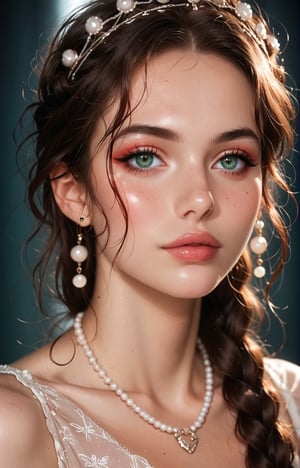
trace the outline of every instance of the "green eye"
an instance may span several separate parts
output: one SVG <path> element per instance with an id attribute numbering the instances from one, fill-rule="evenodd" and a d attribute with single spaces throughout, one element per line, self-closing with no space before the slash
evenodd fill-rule
<path id="1" fill-rule="evenodd" d="M 133 151 L 129 152 L 122 158 L 118 158 L 117 161 L 123 163 L 126 168 L 130 171 L 148 174 L 153 170 L 163 166 L 164 164 L 161 158 L 157 154 L 156 149 L 149 147 L 150 148 L 144 147 L 146 148 L 137 148 Z"/>
<path id="2" fill-rule="evenodd" d="M 136 165 L 140 168 L 148 168 L 151 166 L 152 166 L 154 159 L 154 155 L 150 153 L 143 153 L 138 155 L 134 157 Z"/>
<path id="3" fill-rule="evenodd" d="M 234 175 L 235 174 L 241 174 L 249 168 L 257 166 L 258 163 L 253 160 L 246 152 L 238 150 L 227 150 L 223 155 L 216 163 L 214 167 L 222 172 Z"/>
<path id="4" fill-rule="evenodd" d="M 221 164 L 223 169 L 231 171 L 236 169 L 239 163 L 240 163 L 240 159 L 238 157 L 234 156 L 227 156 L 223 158 L 222 157 Z"/>

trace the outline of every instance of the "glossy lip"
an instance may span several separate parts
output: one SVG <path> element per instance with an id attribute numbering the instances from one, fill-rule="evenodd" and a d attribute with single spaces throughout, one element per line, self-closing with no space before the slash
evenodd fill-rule
<path id="1" fill-rule="evenodd" d="M 181 236 L 170 243 L 162 247 L 166 251 L 179 259 L 195 262 L 202 262 L 207 261 L 214 257 L 221 245 L 210 233 L 206 232 L 199 233 L 188 233 Z"/>

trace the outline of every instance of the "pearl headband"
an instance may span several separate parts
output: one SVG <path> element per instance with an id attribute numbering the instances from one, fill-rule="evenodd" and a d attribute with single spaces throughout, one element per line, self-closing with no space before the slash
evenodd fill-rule
<path id="1" fill-rule="evenodd" d="M 133 23 L 138 17 L 148 15 L 154 12 L 160 13 L 169 9 L 180 7 L 191 7 L 195 10 L 198 10 L 201 2 L 226 10 L 230 10 L 234 15 L 240 19 L 243 24 L 245 33 L 249 34 L 259 45 L 267 56 L 269 56 L 268 50 L 271 50 L 271 54 L 277 55 L 280 50 L 280 45 L 276 37 L 267 33 L 267 29 L 264 23 L 260 20 L 250 23 L 253 18 L 253 14 L 251 6 L 247 3 L 240 1 L 234 6 L 230 5 L 226 0 L 190 0 L 180 3 L 174 4 L 169 0 L 143 0 L 139 1 L 133 0 L 117 0 L 116 5 L 117 13 L 114 15 L 104 20 L 96 16 L 92 16 L 86 21 L 85 28 L 88 35 L 87 39 L 82 49 L 79 53 L 72 49 L 65 50 L 62 55 L 62 64 L 70 70 L 68 78 L 74 79 L 77 72 L 88 57 L 95 49 L 99 45 L 113 32 L 123 25 Z M 147 4 L 151 8 L 135 12 L 136 6 L 140 7 Z"/>

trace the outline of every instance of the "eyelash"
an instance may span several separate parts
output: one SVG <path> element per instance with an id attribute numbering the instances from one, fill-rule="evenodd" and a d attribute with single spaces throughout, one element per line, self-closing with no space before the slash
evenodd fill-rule
<path id="1" fill-rule="evenodd" d="M 158 153 L 156 149 L 151 147 L 137 147 L 137 148 L 131 151 L 130 151 L 124 156 L 120 158 L 116 158 L 117 161 L 120 162 L 125 165 L 127 170 L 130 172 L 139 173 L 144 173 L 142 174 L 148 173 L 152 170 L 156 168 L 158 165 L 152 166 L 148 168 L 141 168 L 133 165 L 129 163 L 139 156 L 148 155 L 150 155 L 158 159 L 162 162 L 161 158 L 158 155 Z"/>
<path id="2" fill-rule="evenodd" d="M 152 147 L 138 147 L 135 149 L 130 151 L 122 157 L 115 158 L 116 161 L 124 164 L 129 172 L 147 174 L 159 166 L 162 162 L 161 158 L 158 155 L 157 149 Z M 236 176 L 243 174 L 249 167 L 254 167 L 257 165 L 249 155 L 245 151 L 238 149 L 232 150 L 226 150 L 223 154 L 214 165 L 219 164 L 224 160 L 229 157 L 233 157 L 238 159 L 246 165 L 241 169 L 235 169 L 231 170 L 223 167 L 218 169 L 225 174 Z M 153 156 L 153 161 L 156 157 L 161 163 L 142 168 L 129 163 L 136 158 L 144 155 Z"/>
<path id="3" fill-rule="evenodd" d="M 249 167 L 253 167 L 257 166 L 257 164 L 245 151 L 238 149 L 234 149 L 236 150 L 226 150 L 223 155 L 219 158 L 216 164 L 220 163 L 226 159 L 227 158 L 233 157 L 238 159 L 244 163 L 245 165 L 243 168 L 230 170 L 223 167 L 218 170 L 222 171 L 225 174 L 233 175 L 234 176 L 243 174 Z"/>

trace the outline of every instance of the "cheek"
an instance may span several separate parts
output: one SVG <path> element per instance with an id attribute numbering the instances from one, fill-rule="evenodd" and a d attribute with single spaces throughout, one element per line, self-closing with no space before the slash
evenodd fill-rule
<path id="1" fill-rule="evenodd" d="M 254 225 L 260 210 L 261 204 L 261 199 L 258 193 L 254 194 L 249 192 L 244 192 L 246 193 L 241 193 L 239 199 L 235 201 L 236 208 L 235 209 L 235 222 L 237 226 L 240 226 L 240 230 L 241 236 L 245 235 L 246 237 L 250 235 L 253 230 Z"/>
<path id="2" fill-rule="evenodd" d="M 237 188 L 231 189 L 225 193 L 225 198 L 231 208 L 234 209 L 240 210 L 240 215 L 243 216 L 251 215 L 252 212 L 256 213 L 258 207 L 260 207 L 262 199 L 262 183 L 260 178 L 256 178 L 248 184 L 238 186 Z"/>
<path id="3" fill-rule="evenodd" d="M 150 192 L 146 190 L 141 189 L 141 187 L 130 186 L 127 184 L 122 184 L 123 194 L 122 199 L 124 202 L 127 210 L 129 221 L 129 225 L 136 226 L 142 226 L 146 227 L 153 218 L 157 219 L 159 207 L 163 206 L 162 205 L 160 197 L 152 190 Z"/>
<path id="4" fill-rule="evenodd" d="M 230 190 L 223 194 L 224 198 L 226 202 L 223 206 L 227 207 L 223 210 L 223 216 L 221 215 L 223 219 L 230 220 L 228 226 L 232 225 L 231 228 L 228 232 L 232 232 L 231 229 L 235 233 L 236 239 L 239 238 L 241 243 L 244 243 L 245 239 L 247 241 L 253 230 L 255 222 L 259 214 L 262 202 L 261 187 L 261 183 L 259 179 L 244 187 L 242 187 L 238 190 Z M 220 211 L 222 214 L 222 204 L 220 206 Z"/>

